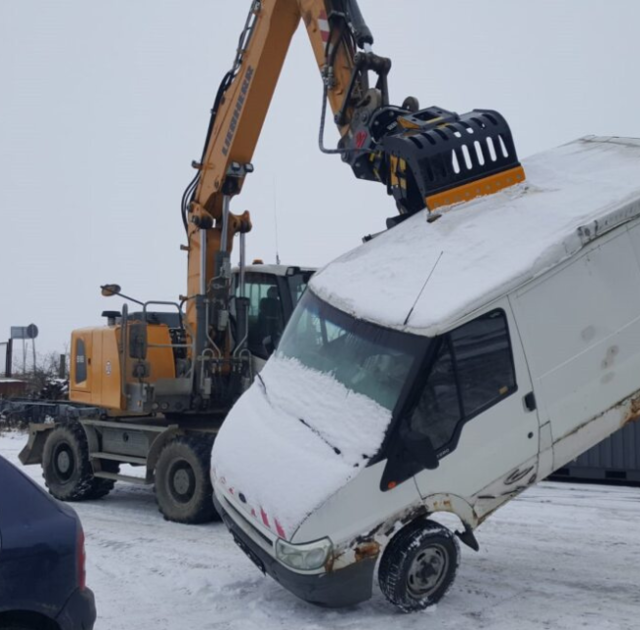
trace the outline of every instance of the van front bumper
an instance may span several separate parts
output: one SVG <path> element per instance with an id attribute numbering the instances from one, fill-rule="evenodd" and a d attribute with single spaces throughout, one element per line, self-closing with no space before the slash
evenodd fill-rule
<path id="1" fill-rule="evenodd" d="M 268 574 L 285 588 L 301 599 L 317 605 L 334 608 L 355 605 L 370 598 L 372 593 L 372 584 L 376 558 L 367 558 L 339 570 L 318 574 L 306 575 L 290 570 L 253 541 L 228 513 L 214 494 L 215 507 L 238 545 L 254 564 L 264 573 Z"/>

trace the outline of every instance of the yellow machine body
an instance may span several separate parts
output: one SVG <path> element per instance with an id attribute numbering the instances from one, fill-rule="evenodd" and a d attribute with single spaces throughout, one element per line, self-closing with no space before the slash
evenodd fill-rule
<path id="1" fill-rule="evenodd" d="M 118 325 L 80 329 L 72 332 L 69 399 L 73 401 L 103 407 L 115 412 L 136 411 L 130 409 L 124 393 L 124 384 L 133 383 L 143 383 L 152 384 L 161 379 L 175 379 L 175 364 L 168 325 L 161 324 L 150 324 L 146 325 L 148 349 L 145 363 L 149 366 L 149 375 L 142 378 L 135 377 L 133 371 L 137 361 L 129 357 L 127 351 L 121 354 L 122 325 Z M 126 324 L 130 328 L 140 322 L 130 321 Z"/>

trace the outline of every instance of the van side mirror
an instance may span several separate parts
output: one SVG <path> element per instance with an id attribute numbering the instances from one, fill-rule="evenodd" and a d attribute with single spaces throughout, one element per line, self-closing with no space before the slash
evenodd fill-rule
<path id="1" fill-rule="evenodd" d="M 414 461 L 420 464 L 425 468 L 429 470 L 433 470 L 439 468 L 439 461 L 430 438 L 423 433 L 409 429 L 402 432 L 402 443 L 405 449 Z"/>
<path id="2" fill-rule="evenodd" d="M 401 423 L 399 433 L 390 448 L 388 459 L 380 481 L 380 490 L 384 492 L 395 487 L 423 470 L 433 470 L 439 467 L 439 461 L 430 438 L 422 433 L 409 428 L 409 422 Z"/>

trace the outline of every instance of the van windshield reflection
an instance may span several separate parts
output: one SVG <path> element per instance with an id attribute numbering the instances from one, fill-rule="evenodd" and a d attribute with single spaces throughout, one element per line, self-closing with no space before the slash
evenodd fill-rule
<path id="1" fill-rule="evenodd" d="M 309 368 L 330 375 L 352 391 L 367 396 L 390 411 L 394 410 L 416 359 L 424 353 L 429 339 L 388 329 L 357 319 L 329 305 L 307 290 L 302 297 L 285 331 L 278 348 L 279 355 L 296 359 Z"/>

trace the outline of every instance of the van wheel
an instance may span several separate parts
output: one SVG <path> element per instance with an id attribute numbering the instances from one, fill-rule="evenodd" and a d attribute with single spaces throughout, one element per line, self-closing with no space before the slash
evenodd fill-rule
<path id="1" fill-rule="evenodd" d="M 166 520 L 191 524 L 208 522 L 219 518 L 213 504 L 213 491 L 210 475 L 210 459 L 213 440 L 201 435 L 175 438 L 166 444 L 159 455 L 155 470 L 155 494 L 159 509 Z"/>
<path id="2" fill-rule="evenodd" d="M 382 557 L 379 569 L 379 584 L 384 595 L 391 603 L 404 612 L 410 612 L 424 609 L 437 603 L 445 594 L 454 581 L 459 561 L 459 544 L 453 533 L 442 525 L 428 520 L 421 520 L 403 529 L 391 540 Z"/>
<path id="3" fill-rule="evenodd" d="M 89 451 L 86 435 L 81 425 L 76 422 L 72 422 L 59 425 L 52 429 L 45 442 L 43 449 L 42 465 L 45 484 L 52 495 L 61 501 L 77 501 L 93 499 L 97 499 L 107 495 L 114 487 L 115 481 L 93 477 L 93 470 L 89 457 Z M 118 472 L 119 466 L 117 462 L 107 462 L 104 469 L 111 472 Z"/>

